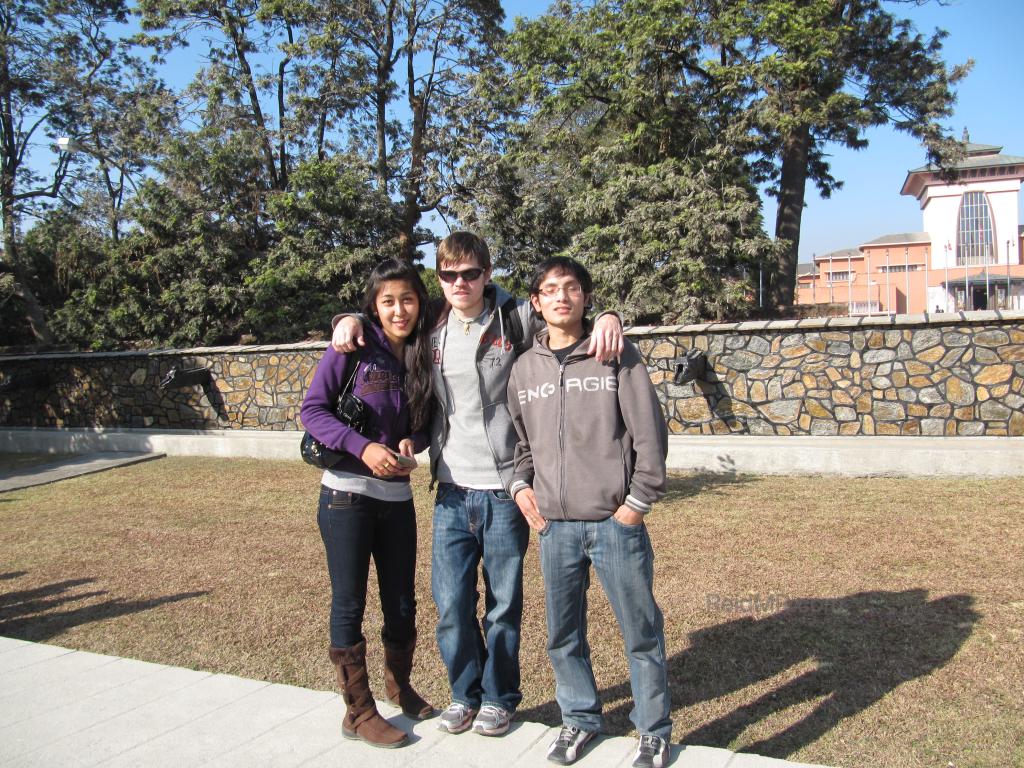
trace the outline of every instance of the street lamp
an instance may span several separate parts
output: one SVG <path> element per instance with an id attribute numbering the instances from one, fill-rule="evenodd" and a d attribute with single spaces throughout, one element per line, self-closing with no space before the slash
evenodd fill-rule
<path id="1" fill-rule="evenodd" d="M 57 147 L 62 155 L 66 157 L 76 153 L 86 153 L 98 159 L 106 187 L 110 210 L 110 223 L 112 239 L 116 242 L 120 240 L 119 221 L 124 188 L 124 180 L 127 180 L 134 192 L 138 194 L 139 190 L 131 176 L 123 166 L 114 161 L 98 148 L 84 144 L 74 137 L 59 137 L 57 141 Z M 120 172 L 120 179 L 115 183 L 111 178 L 111 174 L 108 166 L 112 166 Z"/>
<path id="2" fill-rule="evenodd" d="M 115 162 L 108 156 L 97 148 L 88 146 L 73 137 L 61 137 L 57 139 L 57 146 L 60 151 L 67 154 L 84 153 L 94 156 L 102 163 L 108 163 L 118 169 L 121 173 L 123 178 L 127 179 L 133 190 L 138 194 L 138 188 L 128 172 L 119 164 Z"/>

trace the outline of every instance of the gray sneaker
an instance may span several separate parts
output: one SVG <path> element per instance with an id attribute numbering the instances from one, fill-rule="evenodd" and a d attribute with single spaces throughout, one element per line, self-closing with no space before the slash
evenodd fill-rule
<path id="1" fill-rule="evenodd" d="M 488 736 L 497 736 L 506 733 L 509 729 L 511 718 L 511 714 L 501 707 L 490 704 L 483 704 L 472 725 L 474 732 Z"/>
<path id="2" fill-rule="evenodd" d="M 581 730 L 573 726 L 562 726 L 559 736 L 551 744 L 546 756 L 549 761 L 562 765 L 572 765 L 582 754 L 584 747 L 595 737 L 596 733 Z"/>
<path id="3" fill-rule="evenodd" d="M 452 734 L 462 733 L 471 727 L 476 710 L 457 702 L 452 702 L 441 714 L 439 718 L 439 730 L 445 731 Z"/>
<path id="4" fill-rule="evenodd" d="M 664 768 L 667 764 L 669 756 L 669 745 L 667 741 L 653 734 L 642 734 L 632 763 L 633 768 Z"/>

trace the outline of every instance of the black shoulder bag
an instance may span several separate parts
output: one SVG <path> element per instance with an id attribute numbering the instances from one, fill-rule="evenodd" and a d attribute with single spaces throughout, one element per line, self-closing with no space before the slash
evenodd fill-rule
<path id="1" fill-rule="evenodd" d="M 349 356 L 351 372 L 338 397 L 335 407 L 335 415 L 343 423 L 362 434 L 368 422 L 369 416 L 369 408 L 366 403 L 352 393 L 353 384 L 358 368 L 359 358 L 357 352 Z M 315 439 L 307 429 L 303 435 L 300 445 L 300 453 L 303 460 L 312 466 L 323 469 L 330 469 L 339 463 L 345 454 L 328 448 L 323 443 Z"/>

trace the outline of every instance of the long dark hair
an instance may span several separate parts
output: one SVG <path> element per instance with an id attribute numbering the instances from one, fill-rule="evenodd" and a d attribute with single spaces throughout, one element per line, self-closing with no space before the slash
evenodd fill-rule
<path id="1" fill-rule="evenodd" d="M 383 283 L 389 281 L 403 281 L 412 287 L 419 300 L 419 311 L 413 331 L 406 340 L 405 351 L 405 391 L 409 402 L 411 429 L 416 432 L 428 427 L 431 410 L 431 368 L 429 327 L 427 319 L 429 295 L 419 273 L 412 264 L 399 259 L 386 259 L 373 269 L 368 280 L 362 307 L 363 314 L 379 324 L 376 308 L 376 299 Z"/>

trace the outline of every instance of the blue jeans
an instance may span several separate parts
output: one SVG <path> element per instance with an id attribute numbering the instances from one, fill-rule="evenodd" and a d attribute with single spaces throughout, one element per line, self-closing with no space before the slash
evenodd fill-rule
<path id="1" fill-rule="evenodd" d="M 550 521 L 540 536 L 540 552 L 545 588 L 549 654 L 556 680 L 556 696 L 564 723 L 590 732 L 601 729 L 601 705 L 591 664 L 587 633 L 587 594 L 592 563 L 620 626 L 628 659 L 634 705 L 629 717 L 640 734 L 654 734 L 668 740 L 672 730 L 665 649 L 663 616 L 653 596 L 653 550 L 645 524 L 627 526 L 610 517 L 602 521 Z"/>
<path id="2" fill-rule="evenodd" d="M 523 598 L 523 560 L 529 541 L 529 528 L 515 503 L 505 492 L 473 490 L 442 482 L 438 489 L 433 518 L 432 591 L 439 615 L 436 636 L 442 659 L 447 669 L 453 701 L 477 709 L 483 704 L 494 704 L 513 713 L 521 700 L 519 656 Z M 482 559 L 486 609 L 482 629 L 477 617 L 478 593 L 477 570 Z"/>
<path id="3" fill-rule="evenodd" d="M 318 522 L 324 545 L 331 583 L 330 638 L 331 646 L 340 648 L 355 645 L 363 640 L 362 625 L 366 602 L 370 557 L 374 559 L 383 617 L 382 639 L 386 643 L 405 646 L 415 638 L 416 601 L 415 596 L 416 526 L 413 501 L 389 502 L 362 495 L 321 486 L 318 513 Z"/>

